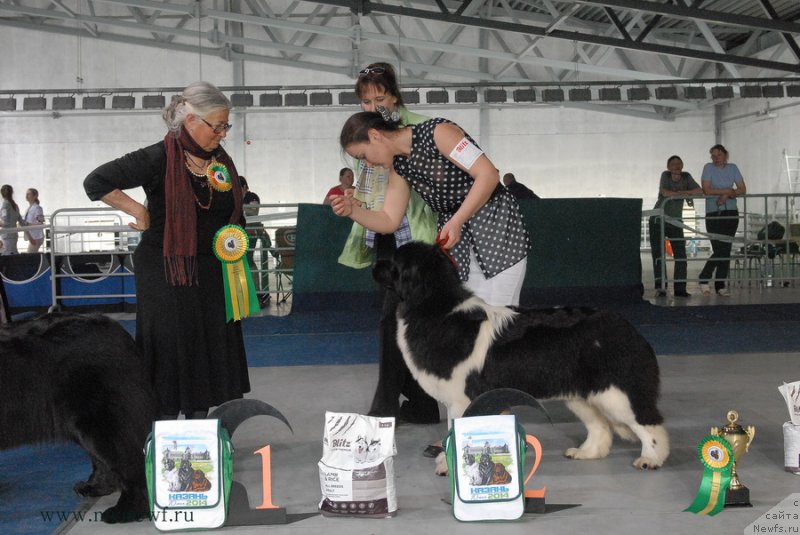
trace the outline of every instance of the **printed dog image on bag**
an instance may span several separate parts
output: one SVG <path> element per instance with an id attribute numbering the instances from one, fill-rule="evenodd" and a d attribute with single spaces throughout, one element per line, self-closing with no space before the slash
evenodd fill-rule
<path id="1" fill-rule="evenodd" d="M 514 469 L 507 440 L 487 440 L 480 446 L 473 446 L 471 441 L 464 445 L 462 459 L 462 471 L 468 478 L 470 485 L 475 486 L 497 484 L 506 484 L 512 481 L 511 473 Z"/>
<path id="2" fill-rule="evenodd" d="M 378 418 L 349 413 L 339 413 L 327 412 L 325 430 L 323 438 L 323 456 L 319 463 L 320 483 L 323 497 L 318 507 L 324 516 L 353 516 L 382 517 L 393 516 L 397 510 L 393 458 L 396 453 L 394 441 L 394 418 Z"/>
<path id="3" fill-rule="evenodd" d="M 162 466 L 161 475 L 162 481 L 170 492 L 206 492 L 211 490 L 214 477 L 214 467 L 207 444 L 192 441 L 188 442 L 175 438 L 170 445 L 164 447 L 161 453 L 161 462 Z M 176 501 L 171 501 L 170 505 L 174 507 L 185 505 Z"/>

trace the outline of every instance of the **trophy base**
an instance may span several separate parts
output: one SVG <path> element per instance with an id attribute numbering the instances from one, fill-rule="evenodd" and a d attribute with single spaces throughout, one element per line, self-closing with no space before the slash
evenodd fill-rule
<path id="1" fill-rule="evenodd" d="M 729 489 L 726 494 L 725 507 L 751 507 L 749 489 L 743 486 L 736 489 Z"/>

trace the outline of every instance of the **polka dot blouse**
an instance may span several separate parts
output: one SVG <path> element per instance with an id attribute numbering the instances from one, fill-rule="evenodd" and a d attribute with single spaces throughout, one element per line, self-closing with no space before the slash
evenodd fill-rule
<path id="1" fill-rule="evenodd" d="M 531 244 L 516 199 L 499 183 L 488 201 L 462 227 L 462 238 L 452 251 L 459 268 L 459 274 L 462 281 L 469 280 L 470 248 L 474 251 L 479 265 L 484 275 L 490 278 L 512 266 L 527 256 Z M 434 129 L 441 123 L 451 123 L 445 119 L 437 118 L 410 127 L 412 131 L 412 146 L 410 156 L 395 156 L 393 162 L 394 170 L 405 179 L 433 210 L 439 213 L 438 227 L 439 232 L 460 207 L 474 183 L 474 179 L 451 162 L 438 149 L 434 141 Z M 477 146 L 467 133 L 467 138 Z"/>

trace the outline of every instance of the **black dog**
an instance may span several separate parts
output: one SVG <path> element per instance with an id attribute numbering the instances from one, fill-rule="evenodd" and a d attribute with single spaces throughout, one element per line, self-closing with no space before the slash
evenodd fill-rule
<path id="1" fill-rule="evenodd" d="M 0 327 L 0 430 L 0 450 L 24 444 L 69 441 L 76 441 L 91 456 L 93 471 L 87 482 L 78 482 L 73 489 L 82 496 L 103 496 L 120 489 L 121 494 L 117 504 L 102 513 L 103 521 L 110 523 L 138 520 L 148 515 L 143 447 L 156 414 L 156 396 L 142 374 L 141 359 L 131 336 L 117 323 L 103 316 L 58 313 Z"/>
<path id="2" fill-rule="evenodd" d="M 522 309 L 491 306 L 475 296 L 461 284 L 455 266 L 439 247 L 420 243 L 410 243 L 396 250 L 392 260 L 377 263 L 373 271 L 376 280 L 397 293 L 401 301 L 398 311 L 398 343 L 409 369 L 427 393 L 447 406 L 449 419 L 461 416 L 472 399 L 489 390 L 497 388 L 516 388 L 540 399 L 555 398 L 566 400 L 567 405 L 587 427 L 588 435 L 581 447 L 567 449 L 565 456 L 576 459 L 593 459 L 608 456 L 614 431 L 624 438 L 641 440 L 642 452 L 633 464 L 640 469 L 661 467 L 669 453 L 668 436 L 656 404 L 659 391 L 659 370 L 652 348 L 630 323 L 617 314 L 585 308 Z"/>

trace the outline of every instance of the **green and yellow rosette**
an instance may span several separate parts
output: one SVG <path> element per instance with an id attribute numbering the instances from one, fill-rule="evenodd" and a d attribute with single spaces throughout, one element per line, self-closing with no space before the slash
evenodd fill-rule
<path id="1" fill-rule="evenodd" d="M 247 316 L 258 313 L 260 309 L 255 288 L 249 268 L 245 260 L 245 255 L 249 245 L 249 239 L 245 230 L 237 225 L 227 225 L 218 230 L 214 238 L 213 245 L 214 253 L 223 264 L 222 269 L 226 308 L 226 321 L 238 321 Z"/>
<path id="2" fill-rule="evenodd" d="M 207 177 L 210 184 L 217 191 L 223 192 L 231 190 L 232 186 L 232 182 L 230 174 L 227 168 L 224 164 L 214 161 L 207 167 Z"/>
<path id="3" fill-rule="evenodd" d="M 704 467 L 704 472 L 698 493 L 691 505 L 684 510 L 698 514 L 712 516 L 722 511 L 724 507 L 726 494 L 730 484 L 731 472 L 734 461 L 731 445 L 724 438 L 716 435 L 710 435 L 703 438 L 698 446 L 699 455 Z"/>

